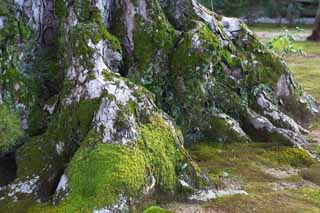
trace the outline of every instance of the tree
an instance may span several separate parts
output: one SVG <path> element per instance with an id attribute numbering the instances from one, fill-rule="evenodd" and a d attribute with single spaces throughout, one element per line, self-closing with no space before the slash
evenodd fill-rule
<path id="1" fill-rule="evenodd" d="M 315 20 L 314 27 L 312 33 L 307 39 L 307 40 L 316 41 L 320 41 L 320 2 L 319 0 L 319 4 L 316 17 Z"/>
<path id="2" fill-rule="evenodd" d="M 12 108 L 22 108 L 21 116 L 27 129 L 24 133 L 28 140 L 14 150 L 17 169 L 16 175 L 10 182 L 0 187 L 0 212 L 20 211 L 27 209 L 33 212 L 126 212 L 138 206 L 145 200 L 173 198 L 177 195 L 187 196 L 208 186 L 212 187 L 184 148 L 184 142 L 193 143 L 205 140 L 224 142 L 235 141 L 240 142 L 263 141 L 288 144 L 305 149 L 312 147 L 303 136 L 306 131 L 302 125 L 306 125 L 317 116 L 320 110 L 315 100 L 302 89 L 294 79 L 285 63 L 263 45 L 241 20 L 217 15 L 194 0 L 126 0 L 109 1 L 83 0 L 42 0 L 39 4 L 25 0 L 14 2 L 10 0 L 0 2 L 0 8 L 8 6 L 12 10 L 1 10 L 6 21 L 0 32 L 1 37 L 0 65 L 1 93 Z"/>

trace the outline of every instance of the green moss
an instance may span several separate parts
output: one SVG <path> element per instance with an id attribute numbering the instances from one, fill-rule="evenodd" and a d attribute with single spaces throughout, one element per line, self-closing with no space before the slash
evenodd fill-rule
<path id="1" fill-rule="evenodd" d="M 118 198 L 118 194 L 123 193 L 129 196 L 135 197 L 145 182 L 146 165 L 143 157 L 143 153 L 136 149 L 115 145 L 102 144 L 97 142 L 97 136 L 91 133 L 86 140 L 79 151 L 75 155 L 68 169 L 69 185 L 71 193 L 65 202 L 64 202 L 56 209 L 73 209 L 80 206 L 91 209 L 97 209 L 102 208 L 108 204 L 110 205 L 116 202 Z M 82 202 L 78 204 L 74 202 Z"/>
<path id="2" fill-rule="evenodd" d="M 317 164 L 313 165 L 309 168 L 302 171 L 303 178 L 307 180 L 311 181 L 319 185 L 320 185 L 320 164 Z M 319 195 L 320 197 L 320 194 Z"/>
<path id="3" fill-rule="evenodd" d="M 294 167 L 303 167 L 312 165 L 315 161 L 314 159 L 310 158 L 310 156 L 303 150 L 295 148 L 283 147 L 274 147 L 268 152 L 264 154 L 266 159 L 272 159 L 272 160 L 275 164 L 276 165 L 288 165 Z"/>
<path id="4" fill-rule="evenodd" d="M 204 207 L 208 210 L 213 209 L 218 209 L 225 212 L 253 212 L 262 213 L 283 212 L 297 213 L 302 212 L 306 212 L 315 213 L 319 212 L 320 207 L 319 204 L 319 189 L 304 188 L 306 189 L 293 190 L 275 191 L 269 193 L 251 194 L 249 196 L 241 195 L 229 196 L 217 199 L 207 203 Z"/>
<path id="5" fill-rule="evenodd" d="M 27 131 L 30 136 L 35 136 L 40 134 L 44 132 L 47 127 L 47 113 L 45 112 L 44 111 L 41 106 L 38 105 L 34 105 L 31 110 L 28 116 L 28 127 Z"/>
<path id="6" fill-rule="evenodd" d="M 234 130 L 232 124 L 229 123 L 228 118 L 222 118 L 216 115 L 216 116 L 213 117 L 210 122 L 211 125 L 215 128 L 205 133 L 212 138 L 216 138 L 216 140 L 220 140 L 222 142 L 228 141 L 228 142 L 232 141 L 243 142 L 248 142 L 248 140 L 246 137 L 242 137 L 235 131 Z"/>
<path id="7" fill-rule="evenodd" d="M 100 137 L 92 129 L 73 158 L 67 169 L 68 182 L 70 191 L 68 196 L 63 202 L 56 206 L 47 206 L 39 205 L 32 208 L 31 210 L 40 210 L 50 212 L 80 212 L 89 212 L 95 209 L 99 209 L 115 203 L 118 199 L 118 195 L 122 194 L 132 198 L 139 198 L 141 191 L 151 176 L 155 177 L 159 193 L 170 194 L 177 188 L 177 174 L 181 172 L 184 159 L 184 152 L 176 143 L 176 136 L 172 129 L 157 115 L 149 117 L 149 122 L 141 127 L 141 136 L 136 147 L 128 147 L 119 145 L 107 144 L 103 144 Z M 177 137 L 181 137 L 180 132 Z"/>
<path id="8" fill-rule="evenodd" d="M 199 23 L 196 29 L 192 31 L 184 33 L 173 53 L 171 66 L 170 81 L 174 95 L 174 98 L 166 100 L 172 108 L 170 110 L 171 114 L 176 120 L 179 125 L 183 127 L 183 130 L 190 128 L 197 127 L 204 128 L 200 130 L 206 130 L 211 131 L 210 126 L 215 130 L 215 123 L 208 121 L 207 117 L 212 118 L 215 114 L 223 112 L 237 119 L 245 107 L 241 108 L 241 99 L 238 93 L 240 89 L 230 77 L 229 71 L 235 68 L 239 62 L 231 56 L 233 51 L 227 46 L 223 48 L 218 37 L 206 25 Z"/>
<path id="9" fill-rule="evenodd" d="M 87 100 L 64 108 L 60 108 L 51 118 L 50 123 L 45 133 L 38 136 L 33 137 L 28 141 L 17 151 L 16 156 L 18 168 L 17 173 L 18 177 L 27 177 L 36 174 L 40 176 L 41 181 L 45 181 L 57 175 L 57 172 L 65 169 L 66 164 L 88 132 L 90 130 L 94 113 L 98 110 L 99 104 L 99 100 Z M 57 151 L 57 145 L 63 148 L 62 152 Z M 50 187 L 55 187 L 49 183 L 47 187 L 50 192 Z M 47 167 L 49 164 L 51 169 L 42 169 Z"/>
<path id="10" fill-rule="evenodd" d="M 88 130 L 90 129 L 93 118 L 93 117 L 99 106 L 100 102 L 99 100 L 84 100 L 80 102 L 78 111 L 77 112 L 77 118 L 79 119 L 81 132 L 85 135 L 86 135 Z"/>
<path id="11" fill-rule="evenodd" d="M 0 212 L 4 212 L 23 213 L 27 212 L 29 207 L 37 204 L 36 203 L 34 200 L 30 199 L 25 199 L 27 200 L 22 200 L 18 202 L 8 201 L 10 200 L 4 200 L 0 201 Z"/>
<path id="12" fill-rule="evenodd" d="M 177 33 L 165 17 L 158 1 L 150 1 L 146 2 L 148 10 L 148 20 L 146 20 L 141 16 L 135 16 L 135 27 L 133 33 L 133 40 L 134 46 L 133 57 L 129 56 L 125 57 L 125 63 L 127 63 L 130 68 L 127 72 L 128 76 L 133 82 L 144 86 L 151 91 L 157 94 L 157 100 L 160 104 L 162 95 L 165 91 L 166 80 L 169 70 L 169 62 L 171 53 L 177 39 Z"/>
<path id="13" fill-rule="evenodd" d="M 23 129 L 22 131 L 19 115 L 15 112 L 11 110 L 4 104 L 0 104 L 0 156 L 5 153 L 12 150 L 18 143 L 18 139 L 22 136 L 23 136 Z"/>
<path id="14" fill-rule="evenodd" d="M 54 5 L 55 7 L 55 12 L 58 17 L 62 19 L 66 18 L 68 14 L 68 9 L 64 0 L 57 0 Z"/>
<path id="15" fill-rule="evenodd" d="M 318 207 L 318 211 L 316 208 L 314 212 L 315 212 L 319 211 L 320 207 L 320 193 L 319 189 L 315 188 L 304 188 L 300 190 L 298 190 L 296 191 L 296 195 L 298 195 L 301 199 L 302 200 L 306 202 L 311 203 L 316 206 Z"/>
<path id="16" fill-rule="evenodd" d="M 320 208 L 319 201 L 320 192 L 318 188 L 303 188 L 302 184 L 303 178 L 313 181 L 317 181 L 319 168 L 313 159 L 312 159 L 304 152 L 298 149 L 276 144 L 266 143 L 253 143 L 245 144 L 241 143 L 217 144 L 211 142 L 191 146 L 190 153 L 193 158 L 203 170 L 205 169 L 208 173 L 209 178 L 222 188 L 227 186 L 225 180 L 240 184 L 249 195 L 240 195 L 228 196 L 212 200 L 203 204 L 204 211 L 214 209 L 227 212 L 274 212 L 275 209 L 280 212 L 318 212 Z M 302 169 L 313 165 L 304 172 L 292 175 L 286 178 L 278 178 L 270 174 L 265 170 L 270 168 L 281 171 L 285 171 L 295 169 Z M 273 187 L 281 183 L 285 183 L 298 189 L 290 191 L 290 187 L 281 189 L 273 190 Z"/>
<path id="17" fill-rule="evenodd" d="M 290 168 L 302 168 L 307 167 L 315 163 L 315 160 L 308 156 L 308 154 L 302 150 L 281 145 L 262 143 L 247 144 L 239 143 L 223 143 L 225 144 L 211 142 L 210 144 L 204 144 L 194 145 L 189 149 L 192 156 L 202 169 L 207 169 L 210 171 L 209 176 L 215 180 L 225 172 L 229 174 L 230 176 L 239 178 L 245 181 L 256 181 L 260 182 L 264 181 L 268 182 L 273 180 L 273 178 L 262 170 L 264 167 L 271 168 L 285 169 Z"/>
<path id="18" fill-rule="evenodd" d="M 150 207 L 143 212 L 144 213 L 170 213 L 173 211 L 169 211 L 156 206 L 151 206 L 153 207 Z"/>
<path id="19" fill-rule="evenodd" d="M 176 139 L 170 127 L 161 120 L 160 117 L 155 116 L 150 118 L 150 124 L 144 125 L 141 129 L 141 133 L 142 135 L 139 144 L 140 149 L 145 153 L 146 160 L 151 167 L 149 173 L 154 174 L 161 191 L 166 192 L 172 192 L 175 188 L 177 184 L 177 180 L 176 171 L 179 171 L 180 162 L 182 162 L 184 156 L 183 156 L 176 143 Z"/>
<path id="20" fill-rule="evenodd" d="M 102 36 L 102 38 L 110 43 L 111 47 L 113 50 L 121 52 L 122 48 L 121 47 L 120 40 L 119 42 L 118 38 L 111 34 L 107 31 L 104 25 L 102 26 L 104 27 L 100 27 L 100 32 Z"/>

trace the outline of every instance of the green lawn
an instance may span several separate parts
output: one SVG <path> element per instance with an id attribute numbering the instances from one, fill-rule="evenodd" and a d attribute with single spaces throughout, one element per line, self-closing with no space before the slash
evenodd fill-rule
<path id="1" fill-rule="evenodd" d="M 222 212 L 284 212 L 320 212 L 320 187 L 313 187 L 320 180 L 320 173 L 316 170 L 320 167 L 316 162 L 307 155 L 304 151 L 276 144 L 259 143 L 251 144 L 244 144 L 236 143 L 219 145 L 210 143 L 191 146 L 190 151 L 191 155 L 203 170 L 207 171 L 209 178 L 223 187 L 223 183 L 227 179 L 233 183 L 238 182 L 248 193 L 248 195 L 237 195 L 224 197 L 210 201 L 201 206 L 208 211 L 218 210 Z M 277 173 L 282 174 L 283 171 L 288 172 L 287 176 L 277 176 Z M 290 171 L 297 171 L 291 174 Z M 306 170 L 305 167 L 311 167 Z M 268 172 L 269 170 L 274 172 Z"/>
<path id="2" fill-rule="evenodd" d="M 305 53 L 305 55 L 295 55 L 287 56 L 285 59 L 290 69 L 293 73 L 297 81 L 301 83 L 305 90 L 311 94 L 318 100 L 320 100 L 320 43 L 314 42 L 306 41 L 306 37 L 311 33 L 311 26 L 300 26 L 305 31 L 301 32 L 297 32 L 294 27 L 288 28 L 278 26 L 262 25 L 252 27 L 252 30 L 257 34 L 260 39 L 264 42 L 280 34 L 284 29 L 288 29 L 292 34 L 296 36 L 299 41 L 294 42 L 294 47 L 301 48 Z"/>

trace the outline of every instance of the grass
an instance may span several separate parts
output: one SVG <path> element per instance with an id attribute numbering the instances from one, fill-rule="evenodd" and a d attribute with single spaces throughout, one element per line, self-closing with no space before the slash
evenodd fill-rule
<path id="1" fill-rule="evenodd" d="M 195 145 L 190 148 L 190 152 L 192 156 L 202 169 L 207 171 L 209 178 L 217 184 L 222 177 L 236 180 L 242 184 L 249 195 L 237 195 L 224 197 L 210 201 L 202 206 L 209 211 L 218 210 L 222 212 L 316 212 L 320 212 L 320 188 L 313 189 L 308 186 L 294 189 L 272 190 L 272 186 L 281 182 L 285 182 L 290 185 L 295 186 L 305 182 L 304 178 L 310 181 L 317 183 L 319 176 L 315 160 L 311 159 L 304 151 L 277 144 L 263 143 L 259 143 L 245 144 L 241 143 L 223 144 L 216 144 L 212 142 L 205 144 Z M 266 172 L 266 168 L 274 168 L 282 171 L 296 169 L 304 171 L 281 179 Z M 308 166 L 308 170 L 303 168 Z"/>
<path id="2" fill-rule="evenodd" d="M 266 24 L 257 24 L 249 26 L 250 28 L 251 29 L 256 32 L 278 32 L 280 28 L 281 29 L 287 29 L 293 31 L 295 31 L 297 27 L 298 27 L 306 31 L 311 31 L 312 27 L 311 25 L 288 25 L 282 24 L 284 25 Z"/>
<path id="3" fill-rule="evenodd" d="M 285 59 L 290 69 L 293 73 L 297 81 L 303 86 L 305 90 L 312 95 L 318 100 L 320 100 L 320 43 L 314 42 L 306 41 L 306 37 L 311 33 L 311 26 L 300 26 L 304 31 L 299 33 L 295 29 L 295 27 L 290 27 L 288 28 L 279 26 L 269 25 L 258 25 L 252 27 L 253 31 L 257 33 L 258 37 L 264 42 L 280 34 L 284 29 L 288 29 L 290 33 L 298 37 L 299 41 L 294 42 L 294 46 L 297 48 L 301 48 L 305 53 L 305 55 L 288 55 Z"/>
<path id="4" fill-rule="evenodd" d="M 312 165 L 316 162 L 308 156 L 304 151 L 297 149 L 277 144 L 259 143 L 251 143 L 247 144 L 241 143 L 219 144 L 213 143 L 195 145 L 191 147 L 189 151 L 194 159 L 202 169 L 207 170 L 209 177 L 214 181 L 218 180 L 220 177 L 225 176 L 235 178 L 244 182 L 268 182 L 277 180 L 264 172 L 264 168 L 288 169 L 297 168 L 304 168 Z"/>
<path id="5" fill-rule="evenodd" d="M 205 207 L 209 210 L 207 211 L 219 209 L 220 212 L 231 212 L 235 213 L 250 212 L 273 213 L 277 212 L 286 213 L 312 212 L 316 213 L 320 211 L 320 202 L 319 197 L 320 193 L 319 190 L 314 189 L 310 188 L 303 188 L 305 189 L 282 191 L 278 191 L 270 193 L 249 194 L 248 196 L 240 195 L 231 196 L 217 199 L 207 203 Z"/>
<path id="6" fill-rule="evenodd" d="M 276 25 L 262 24 L 258 24 L 260 25 L 255 25 L 251 27 L 250 28 L 258 35 L 259 39 L 263 41 L 264 42 L 269 40 L 277 36 L 282 34 L 285 30 L 288 30 L 291 35 L 295 36 L 297 40 L 305 40 L 306 37 L 311 34 L 312 29 L 311 26 L 301 25 L 302 26 L 295 26 L 281 25 L 283 26 Z M 297 27 L 298 27 L 299 30 L 297 30 Z"/>
<path id="7" fill-rule="evenodd" d="M 311 94 L 318 100 L 320 100 L 320 47 L 320 43 L 312 42 L 306 42 L 308 41 L 300 42 L 302 41 L 293 43 L 295 46 L 302 49 L 305 53 L 305 55 L 289 56 L 286 57 L 286 61 L 290 69 L 293 73 L 297 81 L 300 82 L 306 91 Z"/>
<path id="8" fill-rule="evenodd" d="M 302 173 L 303 177 L 307 180 L 309 180 L 316 183 L 320 185 L 320 164 L 316 164 L 310 167 L 311 168 L 305 169 Z M 319 195 L 320 197 L 320 194 Z"/>

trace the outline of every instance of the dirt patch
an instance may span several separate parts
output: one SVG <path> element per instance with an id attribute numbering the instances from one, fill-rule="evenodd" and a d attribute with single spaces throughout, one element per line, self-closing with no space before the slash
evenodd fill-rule
<path id="1" fill-rule="evenodd" d="M 168 207 L 166 208 L 175 213 L 226 213 L 228 212 L 217 208 L 204 208 L 197 204 L 190 204 L 178 203 L 174 203 L 167 206 Z"/>
<path id="2" fill-rule="evenodd" d="M 307 181 L 300 181 L 298 182 L 285 182 L 271 183 L 270 185 L 272 190 L 275 191 L 291 190 L 305 188 L 311 188 L 315 189 L 316 188 L 320 188 L 317 185 L 311 182 Z"/>
<path id="3" fill-rule="evenodd" d="M 313 141 L 318 143 L 320 147 L 320 129 L 315 129 L 317 130 L 312 130 L 310 133 L 311 138 Z"/>
<path id="4" fill-rule="evenodd" d="M 283 170 L 271 168 L 268 168 L 264 170 L 265 173 L 270 175 L 275 178 L 279 179 L 283 179 L 288 178 L 292 176 L 298 175 L 300 170 L 299 169 L 295 169 Z"/>

